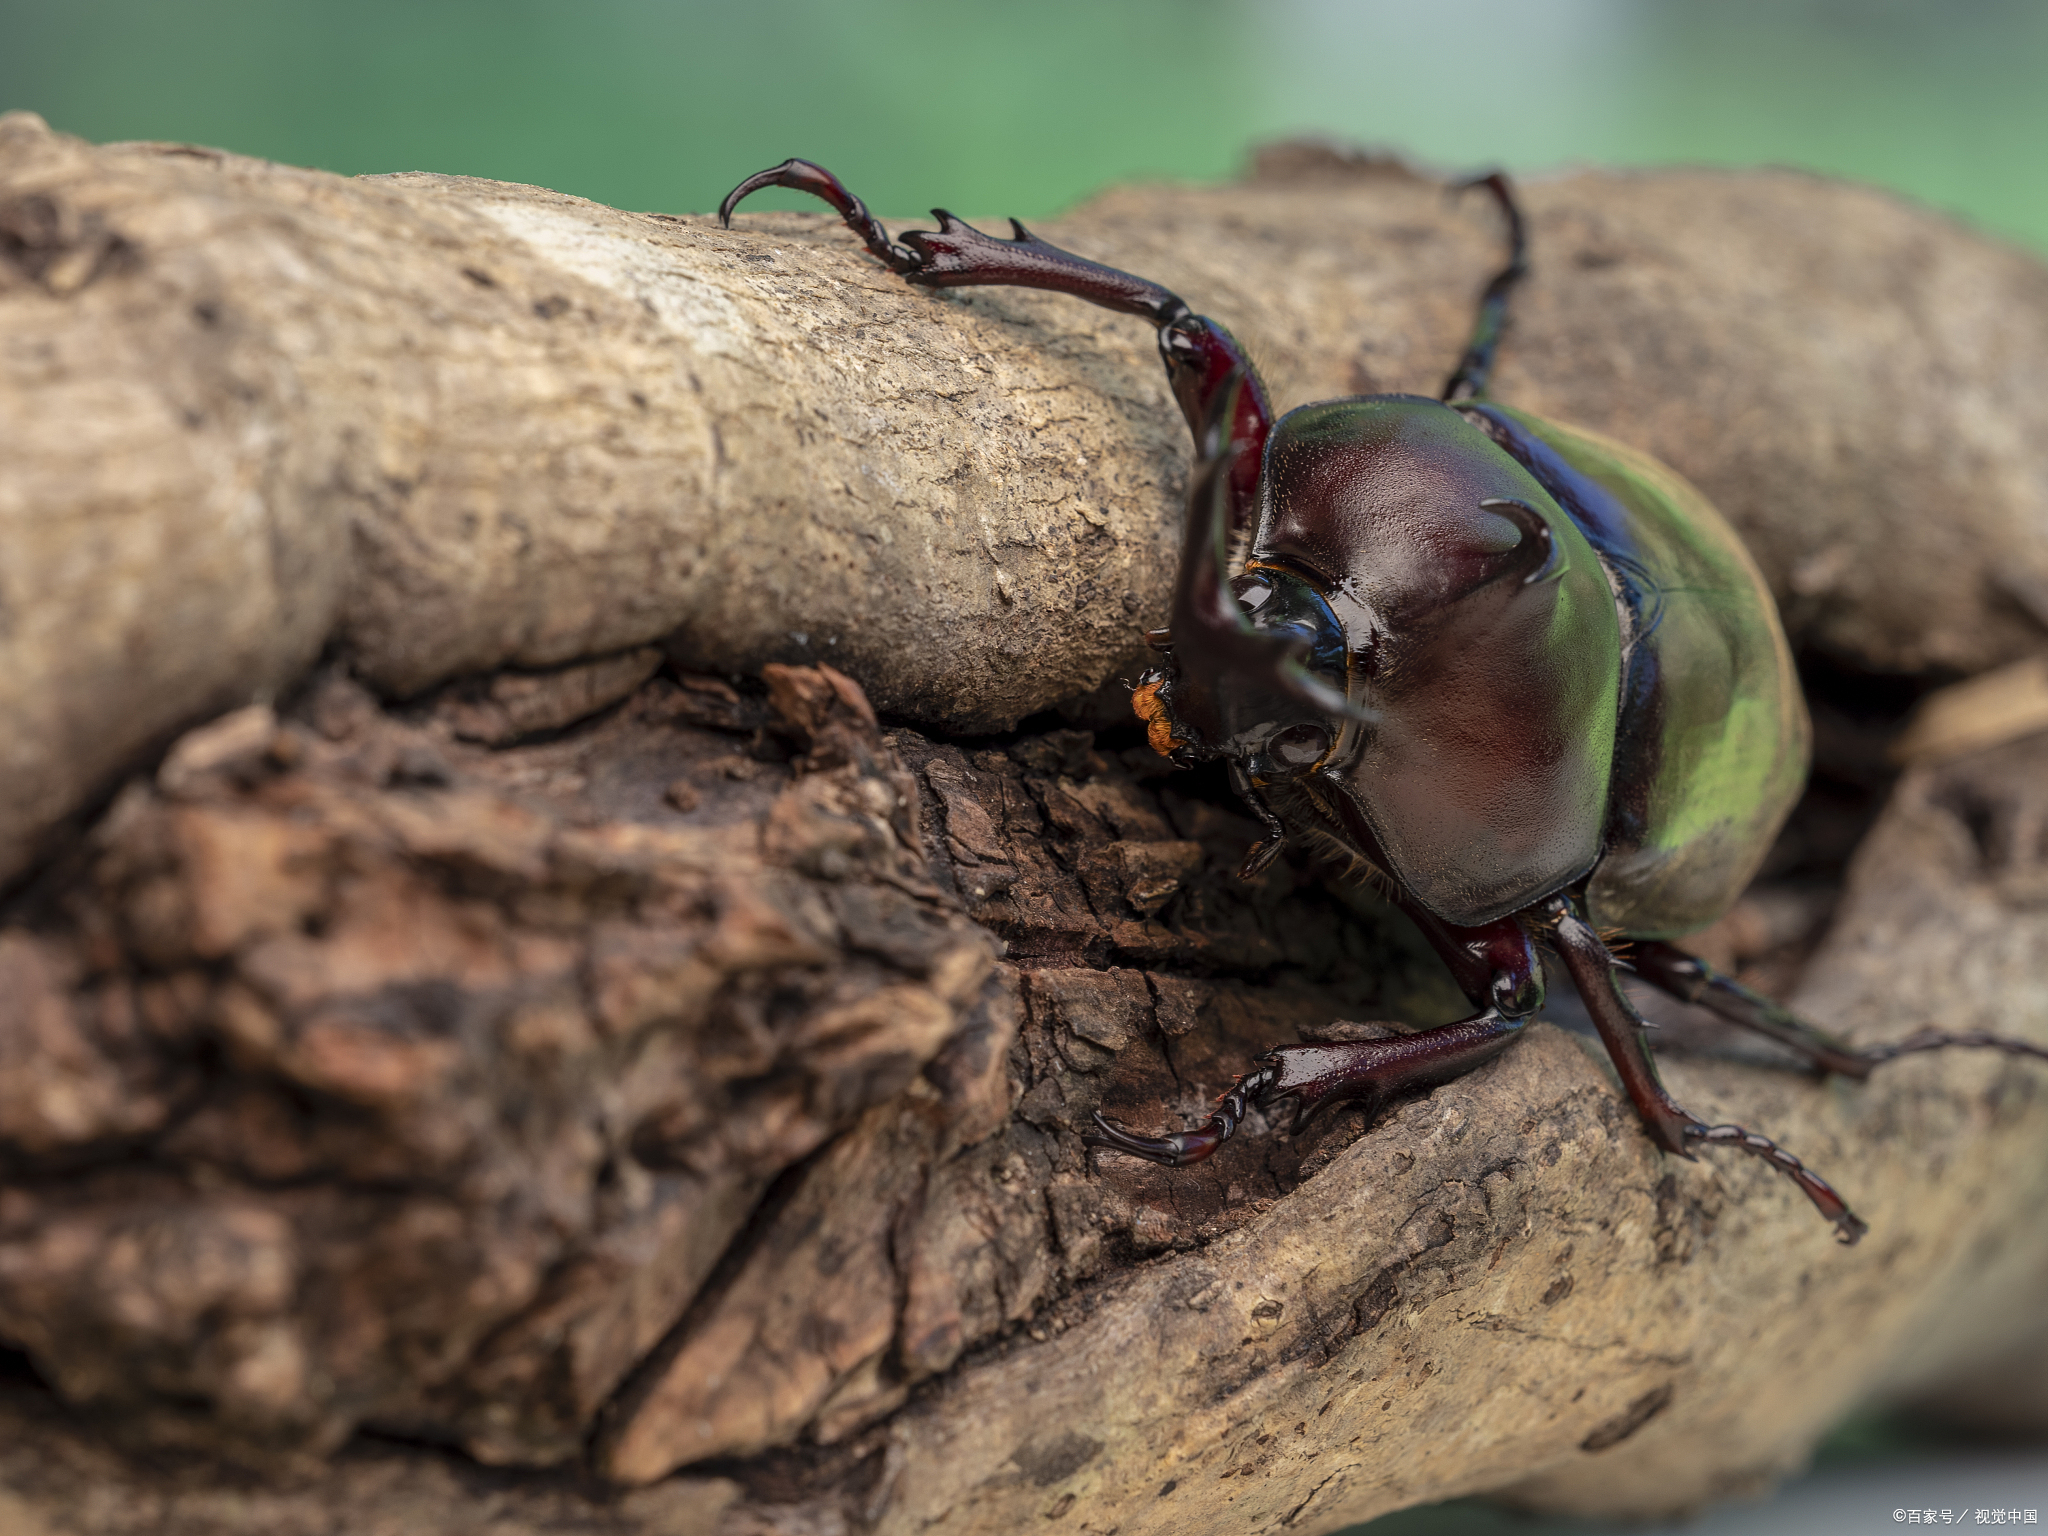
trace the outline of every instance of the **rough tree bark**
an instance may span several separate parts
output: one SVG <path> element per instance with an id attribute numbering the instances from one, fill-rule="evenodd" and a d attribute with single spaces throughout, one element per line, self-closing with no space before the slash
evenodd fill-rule
<path id="1" fill-rule="evenodd" d="M 828 216 L 747 214 L 730 234 L 707 218 L 626 214 L 534 188 L 427 175 L 347 179 L 173 145 L 87 147 L 17 113 L 0 124 L 0 408 L 10 460 L 0 491 L 7 739 L 0 747 L 0 880 L 22 870 L 39 835 L 188 723 L 285 686 L 328 644 L 388 697 L 489 668 L 549 666 L 663 639 L 689 664 L 722 670 L 827 660 L 861 679 L 884 714 L 951 730 L 997 729 L 1120 674 L 1141 628 L 1163 616 L 1187 446 L 1144 325 L 1060 297 L 991 289 L 939 297 L 907 288 L 866 258 Z M 1527 189 L 1539 262 L 1498 377 L 1502 398 L 1636 443 L 1694 479 L 1747 533 L 1801 637 L 1825 652 L 1888 670 L 1980 670 L 2036 644 L 2048 605 L 2048 275 L 2038 262 L 1868 191 L 1787 174 L 1585 174 Z M 1046 232 L 1174 287 L 1242 333 L 1283 405 L 1367 390 L 1436 391 L 1500 241 L 1484 210 L 1400 169 L 1294 155 L 1239 188 L 1119 190 Z"/>
<path id="2" fill-rule="evenodd" d="M 1957 1056 L 1897 1064 L 1863 1087 L 1816 1083 L 1696 1027 L 1668 1076 L 1695 1110 L 1767 1128 L 1840 1181 L 1875 1229 L 1851 1252 L 1761 1166 L 1656 1155 L 1566 1011 L 1492 1066 L 1383 1117 L 1245 1137 L 1182 1174 L 1083 1153 L 1075 1129 L 1096 1106 L 1146 1126 L 1197 1113 L 1265 1043 L 1447 1018 L 1458 1003 L 1420 944 L 1371 897 L 1298 860 L 1243 888 L 1228 875 L 1252 830 L 1211 775 L 1170 773 L 1124 729 L 1012 730 L 1050 704 L 1086 725 L 1165 593 L 1185 450 L 1142 328 L 1040 295 L 907 293 L 822 219 L 629 216 L 535 189 L 418 176 L 350 181 L 171 146 L 90 147 L 0 119 L 0 634 L 7 646 L 0 956 L 0 1336 L 25 1362 L 0 1384 L 0 1515 L 31 1530 L 1006 1531 L 1048 1516 L 1077 1531 L 1317 1530 L 1461 1491 L 1616 1514 L 1675 1510 L 1768 1484 L 1856 1400 L 2004 1378 L 2014 1422 L 2045 1407 L 2010 1365 L 2046 1338 L 2048 1083 L 2026 1064 Z M 2039 648 L 2048 571 L 2048 281 L 2037 264 L 1871 194 L 1793 176 L 1582 176 L 1530 189 L 1540 269 L 1501 377 L 1504 397 L 1627 437 L 1691 473 L 1745 526 L 1807 650 L 1836 671 L 1973 671 Z M 1763 890 L 1706 941 L 1789 982 L 1832 913 L 1795 1001 L 1862 1041 L 1938 1022 L 2048 1038 L 2036 980 L 2048 958 L 2048 746 L 1978 747 L 1908 771 L 1839 891 L 1812 883 L 1841 836 L 1816 800 Z M 1048 234 L 1171 283 L 1250 341 L 1283 399 L 1436 384 L 1494 243 L 1485 222 L 1404 171 L 1293 151 L 1238 189 L 1119 191 Z M 1829 766 L 1880 778 L 1871 742 L 1836 721 Z"/>

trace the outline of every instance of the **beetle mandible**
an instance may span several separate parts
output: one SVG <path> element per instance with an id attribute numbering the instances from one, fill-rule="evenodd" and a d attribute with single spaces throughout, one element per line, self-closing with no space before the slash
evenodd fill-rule
<path id="1" fill-rule="evenodd" d="M 1509 258 L 1484 289 L 1471 341 L 1438 398 L 1378 394 L 1303 405 L 1279 417 L 1238 342 L 1162 286 L 1050 246 L 1012 219 L 1014 238 L 992 237 L 937 209 L 938 230 L 890 235 L 833 173 L 797 158 L 744 179 L 720 205 L 722 225 L 747 195 L 773 185 L 821 197 L 893 272 L 920 286 L 1013 285 L 1060 291 L 1153 322 L 1171 387 L 1198 447 L 1169 629 L 1147 636 L 1160 655 L 1132 695 L 1154 749 L 1184 765 L 1218 759 L 1265 831 L 1239 872 L 1255 878 L 1294 836 L 1333 847 L 1366 867 L 1442 958 L 1475 1010 L 1467 1019 L 1379 1041 L 1282 1045 L 1263 1054 L 1195 1130 L 1140 1136 L 1098 1115 L 1090 1144 L 1173 1166 L 1208 1158 L 1254 1105 L 1293 1100 L 1296 1124 L 1337 1101 L 1378 1103 L 1468 1073 L 1515 1041 L 1545 1001 L 1540 947 L 1561 958 L 1654 1144 L 1689 1159 L 1702 1144 L 1758 1155 L 1792 1179 L 1849 1244 L 1867 1229 L 1834 1188 L 1763 1134 L 1691 1116 L 1664 1089 L 1605 933 L 1625 935 L 1629 969 L 1658 989 L 1781 1042 L 1818 1070 L 1864 1079 L 1876 1065 L 1911 1052 L 1968 1045 L 2048 1058 L 2029 1042 L 1932 1029 L 1861 1050 L 1836 1039 L 1671 943 L 1721 916 L 1756 872 L 1804 784 L 1811 732 L 1788 646 L 1763 577 L 1722 515 L 1667 467 L 1618 443 L 1489 401 L 1486 391 L 1513 290 L 1527 273 L 1525 222 L 1504 175 L 1481 177 L 1508 220 Z"/>

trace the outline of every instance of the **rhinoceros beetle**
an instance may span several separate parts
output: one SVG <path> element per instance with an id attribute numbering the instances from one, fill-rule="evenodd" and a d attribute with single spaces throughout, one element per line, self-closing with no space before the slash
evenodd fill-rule
<path id="1" fill-rule="evenodd" d="M 797 158 L 743 180 L 720 205 L 721 223 L 748 194 L 773 185 L 821 197 L 892 271 L 920 286 L 1013 285 L 1059 291 L 1153 322 L 1171 387 L 1199 447 L 1169 628 L 1148 635 L 1159 656 L 1132 696 L 1155 750 L 1183 765 L 1218 759 L 1265 831 L 1239 873 L 1255 878 L 1293 837 L 1362 864 L 1441 956 L 1476 1011 L 1461 1021 L 1377 1041 L 1283 1045 L 1265 1053 L 1194 1130 L 1140 1136 L 1098 1115 L 1091 1145 L 1177 1167 L 1211 1156 L 1254 1105 L 1293 1100 L 1296 1123 L 1340 1100 L 1379 1102 L 1468 1072 L 1512 1044 L 1545 1001 L 1539 948 L 1554 950 L 1575 985 L 1653 1142 L 1671 1154 L 1720 1145 L 1759 1156 L 1793 1180 L 1849 1244 L 1867 1230 L 1834 1189 L 1765 1135 L 1694 1118 L 1664 1090 L 1620 970 L 1784 1044 L 1817 1069 L 1856 1078 L 1905 1053 L 1972 1045 L 2048 1058 L 2038 1046 L 1983 1034 L 1930 1030 L 1863 1050 L 1835 1039 L 1670 942 L 1720 917 L 1756 872 L 1805 782 L 1811 732 L 1787 642 L 1760 572 L 1722 516 L 1668 468 L 1626 446 L 1489 401 L 1486 389 L 1513 290 L 1527 273 L 1525 222 L 1504 176 L 1481 177 L 1507 219 L 1510 256 L 1484 289 L 1472 338 L 1440 397 L 1368 395 L 1301 406 L 1276 419 L 1266 390 L 1232 335 L 1156 283 L 1066 253 L 1012 221 L 1013 238 L 992 237 L 937 209 L 938 228 L 894 239 L 835 175 Z"/>

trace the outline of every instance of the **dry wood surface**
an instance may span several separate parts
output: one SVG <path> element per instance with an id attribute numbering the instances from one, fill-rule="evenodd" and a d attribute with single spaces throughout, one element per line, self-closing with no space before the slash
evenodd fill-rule
<path id="1" fill-rule="evenodd" d="M 1215 774 L 1170 772 L 1115 715 L 1135 636 L 1163 613 L 1187 451 L 1143 326 L 1046 295 L 907 291 L 820 217 L 628 215 L 535 189 L 420 175 L 350 180 L 175 146 L 82 146 L 21 115 L 0 119 L 0 708 L 0 879 L 0 1344 L 0 1530 L 610 1532 L 1326 1531 L 1410 1503 L 1485 1490 L 1548 1509 L 1665 1513 L 1766 1487 L 1869 1396 L 1997 1400 L 2004 1424 L 2048 1421 L 2024 1370 L 2048 1340 L 2048 1073 L 1985 1053 L 1910 1059 L 1859 1085 L 1815 1081 L 1708 1027 L 1673 1017 L 1666 1076 L 1695 1112 L 1764 1128 L 1839 1183 L 1874 1229 L 1851 1251 L 1761 1164 L 1655 1153 L 1567 1006 L 1496 1063 L 1367 1124 L 1346 1111 L 1296 1136 L 1258 1123 L 1204 1167 L 1174 1173 L 1081 1147 L 1094 1108 L 1148 1129 L 1198 1114 L 1263 1045 L 1452 1018 L 1461 1002 L 1405 923 L 1302 857 L 1245 887 L 1229 876 L 1254 831 Z M 1500 396 L 1649 447 L 1706 487 L 1750 536 L 1819 681 L 1824 776 L 1759 889 L 1703 942 L 1860 1043 L 1938 1023 L 2048 1040 L 2048 741 L 1983 728 L 1889 783 L 1883 733 L 1914 686 L 1869 678 L 1972 673 L 2040 650 L 2048 579 L 2048 277 L 2037 263 L 1872 193 L 1786 174 L 1584 174 L 1529 189 L 1539 271 L 1503 362 Z M 1399 169 L 1290 150 L 1238 188 L 1118 190 L 1042 233 L 1169 283 L 1247 340 L 1282 400 L 1438 385 L 1497 241 L 1484 212 Z"/>

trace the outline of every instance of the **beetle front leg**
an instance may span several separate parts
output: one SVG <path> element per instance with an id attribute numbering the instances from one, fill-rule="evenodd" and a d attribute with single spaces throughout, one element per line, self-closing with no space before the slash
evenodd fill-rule
<path id="1" fill-rule="evenodd" d="M 890 239 L 884 226 L 867 209 L 864 203 L 831 172 L 804 159 L 790 158 L 779 165 L 751 175 L 728 193 L 717 211 L 721 227 L 730 228 L 731 215 L 740 201 L 755 192 L 772 186 L 801 191 L 820 198 L 835 209 L 849 228 L 862 239 L 869 251 L 900 275 L 915 273 L 924 261 L 918 253 Z"/>
<path id="2" fill-rule="evenodd" d="M 1192 1131 L 1170 1133 L 1154 1137 L 1129 1132 L 1096 1111 L 1093 1117 L 1099 1133 L 1083 1135 L 1083 1141 L 1088 1146 L 1123 1152 L 1164 1166 L 1179 1167 L 1208 1159 L 1235 1131 L 1253 1104 L 1266 1098 L 1277 1080 L 1272 1066 L 1263 1064 L 1257 1071 L 1240 1076 L 1220 1098 L 1206 1122 Z M 1269 1062 L 1273 1052 L 1259 1058 L 1262 1063 Z"/>
<path id="3" fill-rule="evenodd" d="M 793 159 L 746 178 L 722 201 L 718 218 L 727 228 L 736 205 L 752 192 L 773 186 L 806 192 L 828 202 L 874 255 L 909 282 L 931 287 L 1018 286 L 1065 293 L 1116 311 L 1145 317 L 1159 328 L 1159 348 L 1175 396 L 1199 442 L 1217 397 L 1242 378 L 1227 441 L 1239 451 L 1231 472 L 1231 526 L 1234 532 L 1251 517 L 1265 439 L 1273 419 L 1270 400 L 1242 348 L 1222 325 L 1193 313 L 1180 297 L 1156 283 L 1073 254 L 1039 239 L 1013 218 L 1013 239 L 987 235 L 942 209 L 933 209 L 938 231 L 908 231 L 897 241 L 833 173 L 808 161 Z"/>
<path id="4" fill-rule="evenodd" d="M 1624 1087 L 1652 1139 L 1662 1149 L 1692 1159 L 1695 1145 L 1729 1146 L 1762 1158 L 1794 1181 L 1835 1229 L 1838 1241 L 1853 1245 L 1868 1229 L 1829 1184 L 1768 1138 L 1735 1125 L 1709 1126 L 1676 1104 L 1662 1084 L 1647 1044 L 1644 1023 L 1622 989 L 1614 956 L 1569 900 L 1560 896 L 1547 905 L 1546 914 L 1555 920 L 1552 938 L 1606 1046 Z"/>
<path id="5" fill-rule="evenodd" d="M 1267 1105 L 1290 1099 L 1296 1104 L 1291 1129 L 1297 1133 L 1321 1110 L 1344 1102 L 1363 1101 L 1373 1113 L 1397 1095 L 1453 1080 L 1492 1059 L 1516 1039 L 1532 1016 L 1489 1010 L 1457 1023 L 1378 1041 L 1297 1044 L 1277 1047 L 1258 1057 L 1258 1070 L 1238 1079 L 1202 1125 L 1191 1131 L 1155 1136 L 1135 1135 L 1096 1112 L 1097 1133 L 1083 1136 L 1087 1145 L 1122 1152 L 1168 1166 L 1182 1166 L 1207 1159 L 1232 1135 L 1252 1104 Z"/>
<path id="6" fill-rule="evenodd" d="M 931 210 L 940 230 L 906 232 L 900 242 L 890 240 L 883 226 L 833 173 L 811 162 L 793 159 L 748 177 L 729 193 L 719 208 L 720 223 L 727 228 L 737 204 L 754 191 L 773 186 L 806 192 L 828 202 L 873 253 L 909 281 L 932 287 L 991 285 L 1023 286 L 1068 293 L 1104 307 L 1144 317 L 1164 328 L 1190 317 L 1187 303 L 1159 284 L 1071 254 L 1036 237 L 1012 218 L 1013 239 L 986 235 L 942 208 Z"/>
<path id="7" fill-rule="evenodd" d="M 1088 1145 L 1124 1153 L 1172 1167 L 1207 1159 L 1232 1135 L 1251 1105 L 1294 1101 L 1293 1130 L 1298 1131 L 1321 1110 L 1345 1102 L 1365 1102 L 1372 1113 L 1398 1095 L 1450 1081 L 1491 1060 L 1519 1037 L 1543 1002 L 1540 962 L 1525 930 L 1511 918 L 1479 929 L 1453 929 L 1441 924 L 1429 937 L 1456 936 L 1458 968 L 1469 977 L 1475 957 L 1485 956 L 1501 964 L 1477 990 L 1488 1005 L 1476 1015 L 1455 1023 L 1378 1041 L 1313 1043 L 1277 1047 L 1258 1058 L 1258 1070 L 1236 1080 L 1201 1127 L 1156 1137 L 1134 1134 L 1096 1113 L 1097 1133 L 1083 1137 Z"/>

